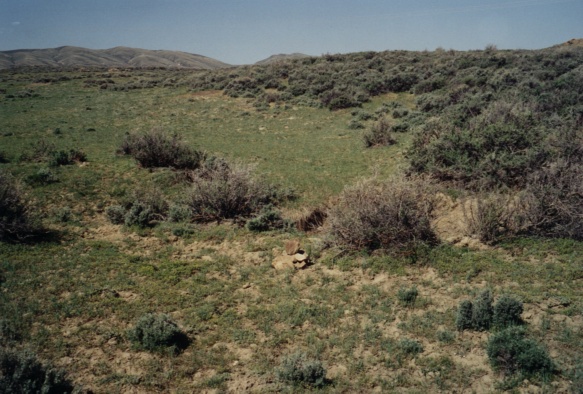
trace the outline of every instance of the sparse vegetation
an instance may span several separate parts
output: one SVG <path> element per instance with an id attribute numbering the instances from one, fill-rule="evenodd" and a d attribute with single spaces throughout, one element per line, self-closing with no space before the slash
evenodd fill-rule
<path id="1" fill-rule="evenodd" d="M 359 392 L 493 392 L 498 390 L 575 392 L 580 385 L 583 338 L 581 334 L 581 188 L 581 49 L 568 47 L 534 51 L 480 50 L 336 54 L 212 71 L 161 69 L 13 69 L 0 71 L 1 147 L 10 161 L 0 164 L 20 204 L 8 204 L 8 213 L 23 207 L 24 216 L 0 215 L 5 226 L 7 217 L 31 218 L 17 233 L 3 233 L 0 247 L 0 344 L 17 352 L 33 348 L 47 371 L 52 364 L 65 367 L 74 383 L 94 392 L 304 391 Z M 144 147 L 154 166 L 144 165 L 130 155 L 113 155 L 121 144 L 154 132 L 165 151 Z M 374 150 L 363 147 L 362 134 L 382 121 L 389 125 L 393 143 Z M 273 261 L 295 258 L 285 247 L 293 239 L 310 258 L 309 266 L 281 271 L 272 268 Z M 145 335 L 155 322 L 137 329 L 140 318 L 152 310 L 168 313 L 152 315 L 162 328 Z M 189 335 L 194 345 L 182 351 L 187 341 L 169 344 L 163 338 L 176 332 Z M 82 161 L 70 148 L 78 146 L 91 161 L 82 165 L 62 165 Z M 494 337 L 517 326 L 523 333 Z M 474 228 L 465 229 L 463 208 Z M 254 231 L 282 225 L 285 231 Z M 288 230 L 286 218 L 294 219 L 297 228 Z M 309 353 L 291 358 L 299 349 L 310 349 Z"/>

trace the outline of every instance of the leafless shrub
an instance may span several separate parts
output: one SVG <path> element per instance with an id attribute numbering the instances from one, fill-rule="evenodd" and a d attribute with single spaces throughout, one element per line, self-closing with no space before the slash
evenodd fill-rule
<path id="1" fill-rule="evenodd" d="M 386 146 L 391 145 L 397 143 L 393 136 L 391 123 L 389 121 L 386 117 L 382 117 L 371 126 L 370 130 L 363 135 L 363 141 L 366 147 L 382 146 Z"/>
<path id="2" fill-rule="evenodd" d="M 566 237 L 583 240 L 583 164 L 573 163 L 560 159 L 534 173 L 529 176 L 529 182 L 522 196 L 521 203 L 528 226 L 527 232 L 537 235 L 556 237 Z"/>
<path id="3" fill-rule="evenodd" d="M 515 235 L 523 229 L 524 222 L 521 204 L 519 199 L 508 195 L 493 193 L 482 193 L 463 205 L 466 224 L 469 233 L 478 237 L 483 242 L 487 244 L 492 244 L 497 242 L 507 236 Z"/>
<path id="4" fill-rule="evenodd" d="M 191 185 L 185 196 L 185 204 L 189 206 L 193 213 L 193 219 L 199 221 L 210 221 L 243 217 L 247 217 L 254 213 L 259 212 L 261 208 L 269 204 L 277 203 L 283 196 L 277 188 L 256 176 L 253 171 L 252 167 L 239 164 L 231 164 L 221 159 L 214 159 L 207 162 L 199 170 L 191 172 L 190 177 Z"/>
<path id="5" fill-rule="evenodd" d="M 404 179 L 395 177 L 389 180 L 381 181 L 375 178 L 363 180 L 354 185 L 345 189 L 341 194 L 336 205 L 331 208 L 328 217 L 331 234 L 338 244 L 352 250 L 365 249 L 371 250 L 394 247 L 401 248 L 410 246 L 418 241 L 433 242 L 436 238 L 430 227 L 430 218 L 433 202 L 428 191 L 429 185 L 420 179 Z"/>
<path id="6" fill-rule="evenodd" d="M 313 209 L 308 211 L 304 214 L 299 217 L 296 221 L 296 228 L 301 231 L 308 232 L 306 231 L 311 231 L 323 225 L 327 217 L 327 213 L 325 209 L 320 207 L 317 207 Z"/>

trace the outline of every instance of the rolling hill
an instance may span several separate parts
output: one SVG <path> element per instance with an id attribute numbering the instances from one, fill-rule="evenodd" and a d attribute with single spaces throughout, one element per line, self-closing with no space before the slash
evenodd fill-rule
<path id="1" fill-rule="evenodd" d="M 41 49 L 27 49 L 4 51 L 0 52 L 0 69 L 23 66 L 73 67 L 81 66 L 88 67 L 156 67 L 202 69 L 215 69 L 229 67 L 230 65 L 208 57 L 179 51 L 157 50 L 150 50 L 122 47 L 100 50 L 69 46 L 57 47 L 59 48 Z"/>
<path id="2" fill-rule="evenodd" d="M 310 55 L 308 55 L 300 53 L 293 53 L 291 54 L 279 54 L 273 55 L 267 58 L 262 60 L 255 63 L 257 65 L 266 65 L 281 61 L 293 59 L 298 59 L 310 57 Z"/>

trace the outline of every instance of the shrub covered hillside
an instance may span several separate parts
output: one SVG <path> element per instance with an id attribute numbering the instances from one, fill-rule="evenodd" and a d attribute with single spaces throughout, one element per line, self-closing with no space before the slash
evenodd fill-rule
<path id="1" fill-rule="evenodd" d="M 0 392 L 157 393 L 197 393 L 508 392 L 583 393 L 583 48 L 571 46 L 532 51 L 502 51 L 490 46 L 483 51 L 397 51 L 336 54 L 209 71 L 161 69 L 19 68 L 0 70 Z"/>

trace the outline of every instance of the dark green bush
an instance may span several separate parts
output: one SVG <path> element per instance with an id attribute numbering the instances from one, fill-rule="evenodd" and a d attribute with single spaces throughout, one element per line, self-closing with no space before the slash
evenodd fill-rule
<path id="1" fill-rule="evenodd" d="M 493 300 L 490 290 L 483 290 L 473 301 L 465 300 L 459 304 L 456 320 L 456 327 L 461 331 L 467 329 L 471 329 L 479 331 L 487 330 L 491 327 L 493 320 L 493 308 L 492 304 Z"/>
<path id="2" fill-rule="evenodd" d="M 50 367 L 46 367 L 41 364 L 33 353 L 26 351 L 17 351 L 0 348 L 0 392 L 10 394 L 19 394 L 42 393 L 53 394 L 72 393 L 74 389 L 72 385 L 66 378 L 64 373 Z"/>
<path id="3" fill-rule="evenodd" d="M 493 325 L 502 328 L 514 325 L 520 325 L 522 322 L 521 315 L 523 311 L 523 303 L 507 295 L 502 295 L 494 305 L 493 310 Z"/>
<path id="4" fill-rule="evenodd" d="M 534 341 L 529 339 L 525 338 L 525 330 L 521 327 L 509 327 L 490 336 L 487 346 L 487 352 L 490 363 L 494 369 L 508 375 L 520 373 L 527 377 L 537 376 L 547 379 L 555 370 L 553 363 L 546 350 Z"/>
<path id="5" fill-rule="evenodd" d="M 0 170 L 0 241 L 13 240 L 21 240 L 35 235 L 41 230 L 37 220 L 33 214 L 30 202 L 26 199 L 25 194 L 21 186 L 13 176 L 6 172 Z"/>
<path id="6" fill-rule="evenodd" d="M 402 304 L 411 307 L 414 305 L 418 296 L 418 291 L 416 287 L 413 287 L 409 289 L 403 288 L 399 289 L 398 294 L 397 292 L 397 297 Z"/>
<path id="7" fill-rule="evenodd" d="M 424 350 L 422 345 L 418 342 L 414 340 L 408 339 L 403 339 L 399 341 L 398 346 L 399 350 L 405 354 L 413 356 L 423 352 Z"/>
<path id="8" fill-rule="evenodd" d="M 125 219 L 125 216 L 127 212 L 125 208 L 123 206 L 119 205 L 114 205 L 107 207 L 105 211 L 107 217 L 112 224 L 123 224 Z"/>
<path id="9" fill-rule="evenodd" d="M 172 167 L 170 168 L 193 170 L 198 168 L 207 156 L 204 152 L 192 149 L 183 142 L 180 136 L 176 134 L 170 135 L 159 129 L 152 129 L 151 131 L 140 134 L 127 134 L 119 150 L 124 154 L 131 155 L 143 168 Z"/>
<path id="10" fill-rule="evenodd" d="M 492 308 L 493 299 L 491 291 L 487 289 L 480 293 L 473 302 L 472 309 L 472 328 L 479 331 L 488 330 L 492 324 L 493 316 L 493 306 Z"/>
<path id="11" fill-rule="evenodd" d="M 329 231 L 336 242 L 343 247 L 354 250 L 365 249 L 369 250 L 394 248 L 403 249 L 409 249 L 420 242 L 435 242 L 435 237 L 430 225 L 430 218 L 432 207 L 432 200 L 429 185 L 423 181 L 415 179 L 407 179 L 393 178 L 385 181 L 374 179 L 360 181 L 355 186 L 347 187 L 341 194 L 337 203 L 330 210 L 328 215 Z"/>
<path id="12" fill-rule="evenodd" d="M 327 372 L 320 361 L 308 358 L 305 353 L 298 351 L 298 352 L 285 356 L 276 372 L 278 377 L 280 380 L 293 385 L 302 386 L 323 387 L 326 383 L 325 377 Z"/>
<path id="13" fill-rule="evenodd" d="M 291 223 L 285 220 L 281 216 L 281 212 L 277 209 L 271 205 L 267 205 L 262 208 L 258 214 L 258 215 L 253 218 L 248 220 L 246 224 L 246 228 L 251 231 L 257 232 L 273 230 L 287 228 L 291 227 Z"/>
<path id="14" fill-rule="evenodd" d="M 149 313 L 142 316 L 137 322 L 133 328 L 128 331 L 128 338 L 136 348 L 151 351 L 170 351 L 176 354 L 188 346 L 188 339 L 185 334 L 181 331 L 177 325 L 168 315 Z"/>
<path id="15" fill-rule="evenodd" d="M 11 162 L 6 152 L 2 151 L 0 151 L 0 164 L 7 163 Z"/>
<path id="16" fill-rule="evenodd" d="M 150 226 L 151 221 L 154 220 L 155 215 L 152 209 L 147 205 L 139 201 L 134 203 L 131 207 L 126 213 L 124 217 L 124 224 L 127 226 L 137 226 L 143 228 Z"/>
<path id="17" fill-rule="evenodd" d="M 457 329 L 461 331 L 473 328 L 472 315 L 473 317 L 473 303 L 469 300 L 464 300 L 459 304 L 456 319 L 456 325 Z"/>

